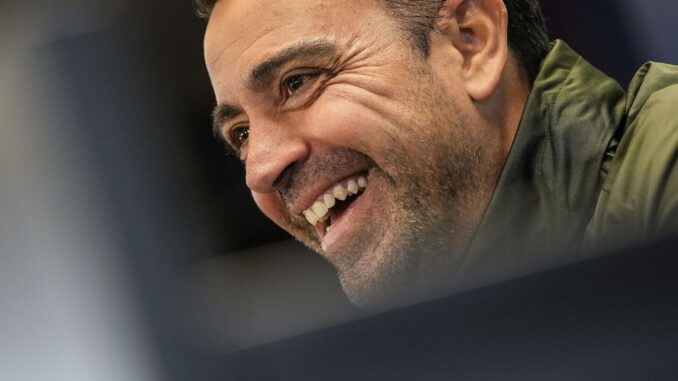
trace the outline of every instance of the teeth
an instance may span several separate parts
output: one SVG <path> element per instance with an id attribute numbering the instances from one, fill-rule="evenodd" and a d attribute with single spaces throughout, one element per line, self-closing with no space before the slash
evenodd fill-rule
<path id="1" fill-rule="evenodd" d="M 318 218 L 315 214 L 314 212 L 309 209 L 308 209 L 303 212 L 303 213 L 306 218 L 310 224 L 314 226 L 317 224 Z"/>
<path id="2" fill-rule="evenodd" d="M 351 195 L 357 194 L 357 193 L 359 189 L 358 185 L 355 180 L 352 179 L 348 181 L 347 188 L 348 194 Z"/>
<path id="3" fill-rule="evenodd" d="M 336 200 L 334 196 L 329 194 L 324 194 L 323 199 L 323 201 L 325 205 L 328 209 L 333 207 L 335 204 Z"/>
<path id="4" fill-rule="evenodd" d="M 343 201 L 347 198 L 347 194 L 348 195 L 346 190 L 343 186 L 339 184 L 340 185 L 336 185 L 333 191 L 334 197 L 339 200 Z"/>
<path id="5" fill-rule="evenodd" d="M 328 211 L 328 208 L 323 202 L 317 201 L 312 206 L 313 211 L 320 221 L 326 215 Z"/>
<path id="6" fill-rule="evenodd" d="M 330 225 L 326 227 L 326 232 L 328 232 L 332 229 L 333 225 Z"/>
<path id="7" fill-rule="evenodd" d="M 336 184 L 330 193 L 323 194 L 321 199 L 314 202 L 312 206 L 302 213 L 311 225 L 316 226 L 319 221 L 325 221 L 329 219 L 330 215 L 328 212 L 330 208 L 334 207 L 337 199 L 342 201 L 346 200 L 349 195 L 354 195 L 360 192 L 361 189 L 367 187 L 367 178 L 364 176 L 360 176 L 356 178 L 350 179 L 345 183 L 341 184 Z M 326 231 L 329 232 L 332 226 L 331 225 L 326 227 Z"/>

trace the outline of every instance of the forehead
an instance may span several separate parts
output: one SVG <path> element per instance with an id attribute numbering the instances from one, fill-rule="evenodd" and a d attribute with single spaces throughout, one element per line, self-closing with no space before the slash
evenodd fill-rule
<path id="1" fill-rule="evenodd" d="M 307 32 L 327 30 L 328 31 L 351 26 L 351 21 L 368 11 L 376 8 L 373 0 L 220 0 L 216 3 L 210 19 L 206 33 L 206 44 L 219 41 L 224 42 L 229 42 L 239 45 L 246 45 L 255 39 L 272 32 Z"/>
<path id="2" fill-rule="evenodd" d="M 384 9 L 376 6 L 375 1 L 365 0 L 221 0 L 216 3 L 205 34 L 205 60 L 213 82 L 218 71 L 220 75 L 225 71 L 233 73 L 257 64 L 269 54 L 297 41 L 319 38 L 334 40 L 347 40 L 358 37 L 367 28 L 371 28 L 377 33 L 384 30 Z"/>

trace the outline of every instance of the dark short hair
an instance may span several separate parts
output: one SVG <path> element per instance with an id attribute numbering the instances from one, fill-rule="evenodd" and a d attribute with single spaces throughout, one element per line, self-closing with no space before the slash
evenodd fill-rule
<path id="1" fill-rule="evenodd" d="M 507 9 L 509 21 L 508 28 L 508 44 L 520 66 L 523 74 L 530 84 L 534 79 L 538 72 L 542 60 L 548 52 L 549 42 L 544 19 L 539 2 L 539 0 L 504 0 Z M 402 22 L 403 28 L 407 32 L 414 47 L 426 55 L 429 53 L 430 41 L 430 32 L 434 27 L 434 20 L 443 4 L 443 0 L 380 0 L 398 21 Z M 201 17 L 208 18 L 217 0 L 195 0 L 197 14 Z"/>

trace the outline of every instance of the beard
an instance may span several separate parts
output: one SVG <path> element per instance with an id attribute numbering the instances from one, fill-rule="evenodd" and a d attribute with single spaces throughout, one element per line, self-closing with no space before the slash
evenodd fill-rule
<path id="1" fill-rule="evenodd" d="M 383 309 L 429 299 L 453 288 L 455 275 L 463 259 L 463 255 L 486 207 L 499 174 L 500 163 L 483 150 L 483 137 L 469 125 L 468 119 L 458 106 L 450 101 L 432 76 L 424 91 L 413 90 L 412 102 L 418 106 L 416 110 L 400 116 L 399 131 L 382 131 L 379 151 L 364 153 L 342 147 L 333 148 L 300 170 L 280 193 L 284 204 L 295 198 L 299 190 L 337 168 L 357 163 L 368 164 L 372 170 L 368 186 L 378 186 L 379 192 L 373 192 L 371 221 L 359 230 L 342 249 L 341 255 L 328 259 L 337 270 L 342 287 L 353 304 L 372 309 Z M 297 216 L 290 216 L 290 226 L 294 226 L 294 231 L 287 229 L 300 241 L 327 258 L 321 247 L 318 235 L 307 222 Z M 380 163 L 388 163 L 388 167 L 379 165 L 371 157 L 380 157 Z"/>
<path id="2" fill-rule="evenodd" d="M 457 271 L 463 259 L 463 255 L 476 226 L 472 211 L 481 190 L 480 165 L 483 153 L 480 148 L 472 149 L 464 130 L 457 129 L 458 133 L 446 139 L 434 138 L 428 141 L 427 159 L 418 162 L 419 166 L 402 162 L 404 156 L 395 148 L 389 162 L 398 164 L 403 170 L 390 192 L 381 192 L 376 204 L 392 206 L 385 212 L 380 214 L 381 221 L 372 223 L 356 237 L 342 258 L 353 259 L 344 263 L 335 263 L 343 289 L 353 304 L 372 309 L 382 309 L 429 299 L 451 288 Z M 369 254 L 364 251 L 366 247 L 371 247 L 370 242 L 380 242 Z M 388 177 L 379 167 L 374 175 Z M 465 126 L 460 121 L 456 126 L 461 127 Z M 432 140 L 439 144 L 431 145 Z"/>

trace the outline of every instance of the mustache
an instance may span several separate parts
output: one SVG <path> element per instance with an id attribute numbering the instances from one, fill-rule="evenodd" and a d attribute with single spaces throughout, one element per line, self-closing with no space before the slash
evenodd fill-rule
<path id="1" fill-rule="evenodd" d="M 346 168 L 356 168 L 374 165 L 374 161 L 368 156 L 362 153 L 348 148 L 340 147 L 333 147 L 328 150 L 317 153 L 308 158 L 305 162 L 297 164 L 293 169 L 286 184 L 282 187 L 278 191 L 282 201 L 286 207 L 295 202 L 301 197 L 302 191 L 312 185 L 322 181 L 328 177 L 332 177 L 334 174 L 344 172 Z"/>

